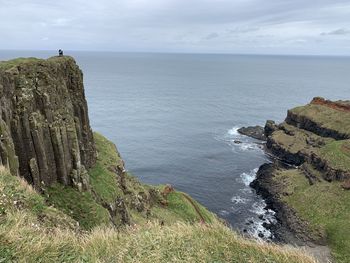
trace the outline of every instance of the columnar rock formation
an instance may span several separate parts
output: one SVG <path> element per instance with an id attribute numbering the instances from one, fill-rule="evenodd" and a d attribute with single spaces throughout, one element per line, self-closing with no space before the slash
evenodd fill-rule
<path id="1" fill-rule="evenodd" d="M 87 105 L 84 92 L 82 73 L 72 57 L 54 57 L 47 60 L 31 59 L 23 59 L 0 63 L 0 164 L 8 166 L 13 174 L 17 174 L 23 177 L 38 189 L 59 182 L 65 185 L 71 185 L 81 189 L 88 186 L 88 177 L 85 169 L 94 166 L 96 159 L 96 154 L 92 131 L 89 122 Z"/>

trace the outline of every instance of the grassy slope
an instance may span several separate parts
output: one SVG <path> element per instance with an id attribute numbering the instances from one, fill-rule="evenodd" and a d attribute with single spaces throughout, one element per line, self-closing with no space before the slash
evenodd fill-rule
<path id="1" fill-rule="evenodd" d="M 143 224 L 152 219 L 156 219 L 167 224 L 177 221 L 186 222 L 199 222 L 200 218 L 191 204 L 184 198 L 182 193 L 176 191 L 167 196 L 168 206 L 163 206 L 158 201 L 164 198 L 160 194 L 163 187 L 154 187 L 140 183 L 136 178 L 127 173 L 125 178 L 127 189 L 127 193 L 123 193 L 119 178 L 113 170 L 118 165 L 122 165 L 122 160 L 114 144 L 98 133 L 94 133 L 94 137 L 98 153 L 98 159 L 95 167 L 89 171 L 90 179 L 90 183 L 93 193 L 86 192 L 81 193 L 70 187 L 65 187 L 59 184 L 47 189 L 47 198 L 48 202 L 71 216 L 80 223 L 83 228 L 88 230 L 99 225 L 106 225 L 110 221 L 108 211 L 100 205 L 101 201 L 105 203 L 112 203 L 118 198 L 122 198 L 125 202 L 133 223 L 138 224 Z M 208 223 L 216 220 L 215 216 L 194 200 L 192 200 Z M 139 202 L 143 202 L 149 212 L 143 211 L 139 211 L 135 208 Z M 152 188 L 157 193 L 158 197 L 152 201 L 149 193 Z M 121 222 L 114 222 L 118 225 Z"/>
<path id="2" fill-rule="evenodd" d="M 306 178 L 300 170 L 294 169 L 281 172 L 274 178 L 278 181 L 284 182 L 287 188 L 286 190 L 289 194 L 282 198 L 295 209 L 300 217 L 311 223 L 310 227 L 310 231 L 314 231 L 316 228 L 326 232 L 328 242 L 332 250 L 333 255 L 338 262 L 349 262 L 350 256 L 350 230 L 349 226 L 350 218 L 350 191 L 345 191 L 340 187 L 340 183 L 334 182 L 330 183 L 323 180 L 320 182 L 310 186 Z"/>
<path id="3" fill-rule="evenodd" d="M 118 231 L 114 228 L 100 227 L 95 228 L 90 232 L 83 232 L 78 229 L 75 221 L 58 210 L 46 205 L 43 198 L 24 182 L 1 168 L 0 175 L 0 232 L 0 262 L 123 262 L 251 262 L 284 262 L 292 263 L 315 262 L 298 251 L 266 244 L 260 244 L 240 238 L 229 229 L 217 221 L 210 225 L 182 223 L 175 223 L 163 226 L 155 221 L 142 225 L 130 227 L 122 231 Z"/>
<path id="4" fill-rule="evenodd" d="M 311 132 L 296 128 L 296 127 L 283 123 L 284 130 L 278 130 L 273 133 L 272 138 L 282 147 L 289 152 L 294 154 L 299 152 L 303 152 L 309 154 L 312 152 L 316 154 L 327 162 L 327 164 L 335 170 L 350 171 L 350 140 L 339 140 L 337 141 L 331 138 L 321 137 Z M 307 143 L 307 140 L 317 141 L 321 141 L 326 145 L 317 147 L 311 145 Z M 286 129 L 287 133 L 284 131 Z"/>
<path id="5" fill-rule="evenodd" d="M 304 130 L 285 123 L 282 123 L 283 130 L 278 130 L 273 133 L 272 138 L 281 146 L 291 153 L 297 153 L 301 151 L 308 152 L 318 150 L 311 145 L 307 143 L 307 139 L 308 140 L 316 142 L 320 141 L 326 144 L 331 143 L 335 139 L 322 137 L 315 134 L 309 131 Z"/>
<path id="6" fill-rule="evenodd" d="M 345 171 L 350 171 L 350 140 L 341 140 L 339 141 L 335 141 L 327 144 L 319 151 L 319 155 L 323 158 L 328 161 L 329 165 L 335 169 L 339 169 Z"/>
<path id="7" fill-rule="evenodd" d="M 302 165 L 315 176 L 321 180 L 311 186 L 302 171 L 297 169 L 284 171 L 278 174 L 275 178 L 281 185 L 281 189 L 288 194 L 281 196 L 303 219 L 310 223 L 309 230 L 311 234 L 315 234 L 320 231 L 325 233 L 334 256 L 337 262 L 350 262 L 350 230 L 349 226 L 350 218 L 350 191 L 343 190 L 341 186 L 341 182 L 327 182 L 322 179 L 322 171 L 318 171 L 309 162 Z M 289 151 L 295 153 L 302 151 L 308 154 L 314 153 L 323 160 L 329 168 L 345 172 L 350 172 L 350 140 L 335 140 L 331 138 L 320 137 L 312 133 L 284 123 L 283 125 L 288 134 L 281 130 L 276 132 L 272 135 L 276 142 Z M 292 112 L 305 117 L 317 123 L 323 127 L 341 132 L 341 133 L 350 134 L 350 113 L 325 107 L 325 106 L 309 104 L 305 106 L 295 108 L 291 110 Z M 320 141 L 324 143 L 313 145 L 309 144 L 308 141 Z"/>
<path id="8" fill-rule="evenodd" d="M 320 105 L 308 104 L 309 105 L 297 107 L 291 110 L 293 112 L 301 116 L 304 116 L 313 121 L 321 125 L 322 127 L 331 129 L 336 130 L 342 133 L 346 134 L 350 134 L 350 113 L 333 109 L 325 106 Z"/>

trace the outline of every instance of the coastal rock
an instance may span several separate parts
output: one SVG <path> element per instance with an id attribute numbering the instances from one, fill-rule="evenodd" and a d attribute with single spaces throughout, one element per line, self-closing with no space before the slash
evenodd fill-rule
<path id="1" fill-rule="evenodd" d="M 309 104 L 289 110 L 285 121 L 277 125 L 272 121 L 267 121 L 265 128 L 267 139 L 265 150 L 272 155 L 272 163 L 262 165 L 257 172 L 257 177 L 250 185 L 264 198 L 267 204 L 267 208 L 276 212 L 277 224 L 273 224 L 269 227 L 277 240 L 286 243 L 301 246 L 311 253 L 321 262 L 332 262 L 332 257 L 328 245 L 334 244 L 329 238 L 331 229 L 325 222 L 330 222 L 334 219 L 328 214 L 337 213 L 337 208 L 341 214 L 346 207 L 345 191 L 350 189 L 350 101 L 331 101 L 316 97 Z M 338 200 L 341 205 L 337 204 L 338 208 L 328 207 Z M 314 218 L 318 219 L 320 223 L 315 223 Z M 347 214 L 342 220 L 347 220 Z"/>
<path id="2" fill-rule="evenodd" d="M 261 195 L 265 200 L 267 204 L 267 209 L 271 209 L 276 212 L 277 224 L 271 225 L 270 228 L 278 242 L 289 243 L 299 245 L 304 245 L 309 242 L 311 242 L 320 245 L 326 245 L 326 240 L 325 233 L 320 232 L 310 234 L 307 229 L 307 222 L 299 218 L 294 210 L 287 204 L 283 201 L 282 196 L 290 194 L 284 191 L 286 188 L 283 181 L 274 180 L 275 174 L 280 169 L 286 169 L 287 167 L 280 163 L 271 163 L 267 164 L 263 164 L 258 170 L 256 179 L 249 185 L 256 190 L 257 194 Z"/>
<path id="3" fill-rule="evenodd" d="M 12 174 L 22 176 L 37 189 L 41 189 L 45 186 L 59 182 L 65 185 L 70 185 L 82 190 L 88 187 L 88 178 L 85 171 L 94 165 L 96 160 L 96 154 L 92 131 L 89 124 L 87 104 L 85 97 L 83 85 L 83 74 L 72 57 L 54 57 L 47 60 L 33 59 L 21 59 L 0 63 L 0 163 L 10 167 Z"/>
<path id="4" fill-rule="evenodd" d="M 315 97 L 308 105 L 288 110 L 287 116 L 285 122 L 289 124 L 304 130 L 310 131 L 320 136 L 333 138 L 337 140 L 350 139 L 350 131 L 348 126 L 344 125 L 338 125 L 340 124 L 339 120 L 343 117 L 348 117 L 350 114 L 350 101 L 337 101 L 333 102 L 319 97 Z"/>
<path id="5" fill-rule="evenodd" d="M 243 127 L 239 129 L 238 130 L 239 133 L 253 138 L 259 140 L 266 140 L 266 138 L 264 134 L 264 128 L 260 126 L 251 126 L 247 127 Z"/>
<path id="6" fill-rule="evenodd" d="M 289 164 L 297 166 L 301 165 L 305 160 L 305 153 L 302 151 L 293 152 L 287 149 L 289 148 L 285 147 L 284 146 L 284 145 L 278 142 L 273 136 L 269 136 L 267 139 L 267 143 L 266 144 L 267 150 L 280 159 Z"/>
<path id="7" fill-rule="evenodd" d="M 264 133 L 266 137 L 270 136 L 273 132 L 277 130 L 278 128 L 276 124 L 273 120 L 267 120 L 264 128 Z"/>

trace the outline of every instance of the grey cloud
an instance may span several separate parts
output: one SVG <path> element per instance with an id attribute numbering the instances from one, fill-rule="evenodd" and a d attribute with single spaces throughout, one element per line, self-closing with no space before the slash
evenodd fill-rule
<path id="1" fill-rule="evenodd" d="M 320 34 L 324 36 L 325 35 L 348 35 L 350 34 L 350 30 L 342 28 L 328 32 L 324 32 Z"/>
<path id="2" fill-rule="evenodd" d="M 95 1 L 73 0 L 64 0 L 52 2 L 45 0 L 0 0 L 0 32 L 1 36 L 0 49 L 54 49 L 58 47 L 66 49 L 86 50 L 145 51 L 214 52 L 246 53 L 255 52 L 261 53 L 270 52 L 311 52 L 326 53 L 330 50 L 345 53 L 349 52 L 347 41 L 334 37 L 322 37 L 326 35 L 345 35 L 350 33 L 346 28 L 350 28 L 350 4 L 348 0 L 320 0 L 316 1 L 294 0 L 138 0 L 103 0 Z M 275 49 L 265 49 L 266 45 L 276 47 Z M 322 42 L 317 48 L 311 43 Z"/>
<path id="3" fill-rule="evenodd" d="M 258 31 L 260 29 L 256 27 L 237 27 L 239 28 L 229 29 L 227 30 L 229 33 L 234 34 L 246 33 Z"/>
<path id="4" fill-rule="evenodd" d="M 209 40 L 214 39 L 219 37 L 219 34 L 215 32 L 209 34 L 204 38 L 207 40 Z"/>

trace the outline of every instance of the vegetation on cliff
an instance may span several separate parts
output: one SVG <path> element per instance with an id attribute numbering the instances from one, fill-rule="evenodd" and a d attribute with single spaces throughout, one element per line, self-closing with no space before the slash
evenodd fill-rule
<path id="1" fill-rule="evenodd" d="M 98 226 L 89 231 L 84 231 L 74 219 L 57 209 L 46 204 L 44 198 L 23 180 L 13 176 L 5 169 L 1 167 L 0 179 L 0 262 L 115 262 L 253 262 L 261 262 L 310 263 L 315 261 L 297 250 L 290 248 L 249 241 L 238 236 L 228 228 L 214 218 L 212 224 L 174 222 L 163 225 L 157 219 L 147 222 L 127 227 L 121 232 L 112 227 Z"/>
<path id="2" fill-rule="evenodd" d="M 126 171 L 123 161 L 114 144 L 98 133 L 93 134 L 89 124 L 87 104 L 84 93 L 82 73 L 72 57 L 55 57 L 47 60 L 35 59 L 19 59 L 0 63 L 0 262 L 267 262 L 314 262 L 313 259 L 294 249 L 259 243 L 241 238 L 224 225 L 218 218 L 186 194 L 176 191 L 170 186 L 153 186 L 142 184 Z"/>
<path id="3" fill-rule="evenodd" d="M 169 224 L 178 221 L 191 223 L 200 222 L 203 215 L 205 222 L 209 223 L 215 220 L 215 216 L 195 201 L 191 199 L 192 203 L 201 211 L 201 215 L 198 214 L 192 204 L 184 198 L 184 194 L 176 191 L 172 191 L 165 196 L 162 194 L 164 186 L 155 187 L 141 183 L 127 172 L 125 170 L 123 162 L 114 144 L 98 133 L 94 133 L 94 137 L 97 151 L 97 160 L 96 165 L 89 170 L 90 180 L 90 191 L 81 192 L 74 188 L 57 184 L 47 189 L 46 194 L 48 203 L 60 209 L 77 220 L 84 229 L 92 229 L 93 227 L 111 224 L 117 227 L 125 225 L 140 224 L 145 223 L 150 220 L 158 220 L 165 224 Z"/>
<path id="4" fill-rule="evenodd" d="M 340 262 L 348 262 L 350 255 L 350 230 L 349 226 L 350 214 L 350 192 L 341 189 L 341 182 L 328 182 L 319 177 L 320 181 L 311 186 L 300 168 L 278 172 L 274 178 L 274 180 L 282 182 L 286 185 L 288 194 L 282 197 L 287 204 L 294 208 L 300 217 L 310 223 L 307 227 L 310 234 L 316 234 L 320 232 L 324 233 L 329 244 L 333 252 L 334 257 Z"/>
<path id="5" fill-rule="evenodd" d="M 332 250 L 332 255 L 337 262 L 349 262 L 350 254 L 350 234 L 348 224 L 350 220 L 350 192 L 346 189 L 350 189 L 350 146 L 349 142 L 350 116 L 350 102 L 346 101 L 333 102 L 316 97 L 310 104 L 289 110 L 285 122 L 275 126 L 269 133 L 267 140 L 267 149 L 281 160 L 297 167 L 292 168 L 275 164 L 268 173 L 261 171 L 258 175 L 257 181 L 252 184 L 267 197 L 272 206 L 279 209 L 278 213 L 279 218 L 293 231 L 297 238 L 322 244 L 326 242 Z M 299 219 L 293 219 L 296 214 Z"/>

